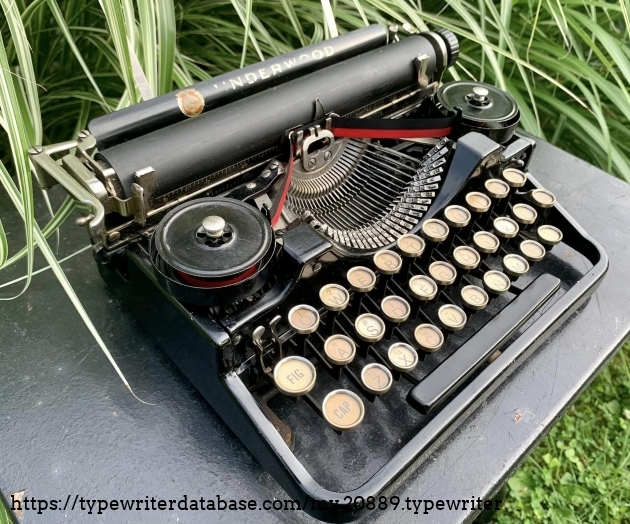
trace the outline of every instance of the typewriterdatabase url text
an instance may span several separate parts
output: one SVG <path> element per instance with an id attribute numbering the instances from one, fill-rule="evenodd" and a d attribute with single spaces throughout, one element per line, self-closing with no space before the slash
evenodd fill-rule
<path id="1" fill-rule="evenodd" d="M 61 511 L 80 511 L 90 515 L 101 515 L 107 513 L 150 511 L 191 512 L 266 511 L 312 511 L 333 509 L 380 511 L 403 511 L 427 515 L 434 512 L 449 511 L 462 511 L 469 512 L 483 510 L 500 510 L 502 500 L 484 500 L 480 498 L 456 499 L 423 499 L 401 498 L 397 496 L 364 497 L 347 497 L 337 500 L 326 501 L 307 499 L 303 501 L 284 499 L 265 500 L 261 502 L 250 499 L 226 499 L 218 495 L 211 498 L 192 498 L 185 495 L 176 499 L 164 499 L 147 496 L 143 499 L 95 499 L 85 498 L 78 495 L 69 495 L 64 499 L 40 499 L 33 497 L 17 498 L 12 495 L 10 502 L 12 511 L 34 511 L 38 513 Z"/>

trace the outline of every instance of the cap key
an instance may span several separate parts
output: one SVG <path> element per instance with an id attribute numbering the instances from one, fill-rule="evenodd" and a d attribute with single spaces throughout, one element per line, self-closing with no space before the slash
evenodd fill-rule
<path id="1" fill-rule="evenodd" d="M 331 392 L 327 394 L 322 403 L 322 414 L 325 420 L 337 431 L 347 431 L 355 428 L 363 421 L 365 410 L 362 400 L 353 392 L 348 390 L 340 389 Z"/>

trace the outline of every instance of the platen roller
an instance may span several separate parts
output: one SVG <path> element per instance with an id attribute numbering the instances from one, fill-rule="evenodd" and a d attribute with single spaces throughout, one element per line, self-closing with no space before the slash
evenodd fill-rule
<path id="1" fill-rule="evenodd" d="M 191 86 L 97 118 L 90 122 L 88 128 L 95 138 L 100 149 L 110 147 L 184 120 L 191 117 L 181 108 L 183 92 L 194 90 L 197 97 L 195 111 L 207 111 L 245 97 L 358 55 L 387 43 L 387 31 L 383 26 L 373 25 L 368 27 L 252 65 L 245 68 L 218 76 Z"/>

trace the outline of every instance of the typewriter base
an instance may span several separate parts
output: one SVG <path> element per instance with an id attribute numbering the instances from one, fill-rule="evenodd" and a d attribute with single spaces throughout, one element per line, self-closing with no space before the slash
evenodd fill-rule
<path id="1" fill-rule="evenodd" d="M 55 279 L 46 273 L 37 276 L 23 300 L 11 301 L 3 307 L 0 324 L 4 333 L 13 333 L 17 324 L 25 336 L 15 337 L 1 349 L 9 365 L 0 369 L 0 396 L 5 399 L 3 415 L 14 422 L 3 426 L 0 444 L 5 453 L 0 490 L 6 496 L 26 488 L 29 496 L 63 498 L 70 492 L 97 498 L 145 497 L 179 498 L 183 495 L 258 500 L 287 497 L 244 448 L 156 346 L 153 335 L 142 329 L 99 278 L 91 256 L 87 251 L 63 264 L 73 286 L 138 394 L 157 406 L 141 405 L 120 385 L 108 363 L 92 343 Z M 611 256 L 611 270 L 594 298 L 519 369 L 421 468 L 421 476 L 413 477 L 395 493 L 403 497 L 434 499 L 491 496 L 508 477 L 612 356 L 630 329 L 630 305 L 627 288 L 618 284 L 628 279 L 626 229 L 630 214 L 626 184 L 542 142 L 531 167 L 589 231 L 597 231 L 601 223 L 607 224 L 598 236 Z M 138 512 L 96 517 L 78 511 L 68 512 L 67 522 L 106 522 L 113 518 L 133 519 L 136 523 L 172 522 L 171 512 Z M 229 512 L 232 522 L 314 522 L 305 514 L 264 511 Z M 85 245 L 85 238 L 66 225 L 59 253 L 70 253 Z M 418 514 L 386 511 L 374 515 L 370 522 L 418 522 Z M 472 511 L 431 513 L 431 523 L 471 521 Z M 179 510 L 178 517 L 189 522 L 209 522 L 229 515 Z M 31 522 L 51 522 L 50 513 L 29 512 Z M 7 229 L 19 236 L 18 222 L 8 222 Z M 52 195 L 54 205 L 62 202 L 60 192 Z M 32 377 L 27 387 L 20 387 L 25 376 Z M 15 267 L 15 278 L 21 275 L 21 267 Z M 34 308 L 27 316 L 26 302 Z M 42 202 L 37 212 L 46 213 Z M 524 413 L 517 424 L 514 416 Z"/>
<path id="2" fill-rule="evenodd" d="M 319 519 L 331 522 L 350 522 L 369 512 L 365 507 L 357 508 L 352 503 L 358 497 L 367 498 L 391 495 L 457 427 L 474 410 L 541 344 L 591 296 L 607 269 L 607 256 L 558 205 L 559 211 L 566 221 L 567 243 L 581 242 L 594 266 L 583 278 L 554 303 L 517 339 L 503 353 L 493 364 L 487 367 L 459 393 L 388 462 L 367 482 L 353 490 L 340 493 L 327 489 L 316 481 L 289 449 L 280 434 L 265 415 L 237 374 L 232 372 L 222 377 L 220 371 L 223 346 L 229 346 L 229 339 L 208 316 L 194 313 L 160 290 L 156 283 L 153 267 L 138 245 L 126 251 L 125 279 L 108 265 L 98 264 L 103 277 L 152 336 L 264 467 L 269 471 L 292 499 L 298 500 L 305 511 Z M 331 505 L 328 501 L 339 501 Z"/>

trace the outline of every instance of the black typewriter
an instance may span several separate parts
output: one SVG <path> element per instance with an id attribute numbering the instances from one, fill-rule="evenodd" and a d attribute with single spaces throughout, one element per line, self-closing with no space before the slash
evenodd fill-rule
<path id="1" fill-rule="evenodd" d="M 444 438 L 590 297 L 607 271 L 607 255 L 527 170 L 536 142 L 516 132 L 520 113 L 514 98 L 492 86 L 466 81 L 441 84 L 442 73 L 458 59 L 458 39 L 446 29 L 410 35 L 374 25 L 246 68 L 93 120 L 76 140 L 30 150 L 43 189 L 60 183 L 76 200 L 93 243 L 96 262 L 103 278 L 247 447 L 293 499 L 303 501 L 306 512 L 331 523 L 356 520 L 397 489 Z"/>

